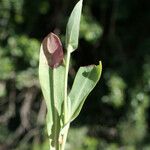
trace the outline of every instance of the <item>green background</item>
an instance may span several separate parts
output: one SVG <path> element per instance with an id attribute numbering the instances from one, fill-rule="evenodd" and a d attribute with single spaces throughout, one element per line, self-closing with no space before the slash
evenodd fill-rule
<path id="1" fill-rule="evenodd" d="M 150 55 L 150 1 L 146 0 L 84 0 L 83 11 L 81 22 L 79 48 L 73 53 L 71 61 L 71 66 L 69 74 L 69 85 L 71 86 L 76 72 L 79 67 L 92 64 L 97 64 L 100 59 L 103 65 L 103 71 L 102 76 L 98 84 L 88 98 L 82 110 L 80 115 L 71 125 L 71 129 L 69 133 L 68 142 L 66 146 L 66 150 L 117 150 L 121 149 L 126 150 L 150 150 Z M 65 31 L 68 18 L 74 6 L 78 2 L 75 0 L 1 0 L 0 3 L 0 150 L 48 150 L 48 143 L 46 131 L 45 120 L 46 107 L 42 96 L 38 80 L 38 61 L 40 45 L 43 39 L 49 32 L 53 32 L 60 36 L 63 44 L 65 43 Z"/>

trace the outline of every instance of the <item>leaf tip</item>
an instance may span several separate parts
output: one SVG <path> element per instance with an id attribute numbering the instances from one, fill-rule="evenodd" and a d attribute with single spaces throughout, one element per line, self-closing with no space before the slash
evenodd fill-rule
<path id="1" fill-rule="evenodd" d="M 96 67 L 100 68 L 97 70 L 99 70 L 99 74 L 101 77 L 102 69 L 102 63 L 103 62 L 99 61 L 99 65 Z"/>
<path id="2" fill-rule="evenodd" d="M 73 9 L 70 16 L 67 24 L 66 33 L 66 48 L 68 48 L 68 45 L 71 45 L 72 47 L 71 51 L 70 49 L 66 49 L 71 52 L 72 52 L 76 50 L 78 46 L 79 34 L 80 24 L 82 9 L 83 0 L 79 0 L 78 2 Z"/>
<path id="3" fill-rule="evenodd" d="M 79 2 L 82 6 L 83 3 L 83 0 L 79 0 L 78 4 Z"/>
<path id="4" fill-rule="evenodd" d="M 102 68 L 102 62 L 100 60 L 99 63 L 100 68 Z"/>

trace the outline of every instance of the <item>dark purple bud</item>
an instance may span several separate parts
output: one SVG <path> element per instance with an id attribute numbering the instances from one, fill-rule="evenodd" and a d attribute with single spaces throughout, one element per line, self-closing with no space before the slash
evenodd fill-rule
<path id="1" fill-rule="evenodd" d="M 58 36 L 53 33 L 51 33 L 47 35 L 44 39 L 42 43 L 44 53 L 46 57 L 48 64 L 51 68 L 55 68 L 59 66 L 62 62 L 64 57 L 62 45 L 60 40 Z"/>

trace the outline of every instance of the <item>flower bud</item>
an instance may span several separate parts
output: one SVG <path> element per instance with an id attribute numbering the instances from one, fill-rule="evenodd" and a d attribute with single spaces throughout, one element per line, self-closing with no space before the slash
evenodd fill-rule
<path id="1" fill-rule="evenodd" d="M 59 66 L 62 62 L 64 57 L 62 45 L 60 40 L 58 36 L 53 33 L 51 33 L 47 35 L 44 39 L 42 43 L 44 53 L 46 57 L 48 64 L 51 68 L 55 68 Z"/>

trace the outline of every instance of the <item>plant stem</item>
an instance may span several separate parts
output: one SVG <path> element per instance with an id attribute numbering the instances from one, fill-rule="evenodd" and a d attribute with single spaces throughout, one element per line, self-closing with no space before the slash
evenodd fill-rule
<path id="1" fill-rule="evenodd" d="M 68 46 L 67 50 L 66 63 L 65 79 L 65 84 L 64 91 L 65 89 L 64 94 L 64 124 L 68 123 L 67 122 L 68 116 L 68 108 L 67 97 L 68 91 L 67 93 L 68 83 L 68 74 L 69 70 L 70 56 L 71 55 L 70 50 L 72 47 Z"/>
<path id="2" fill-rule="evenodd" d="M 58 145 L 52 146 L 52 142 L 51 144 L 52 141 L 48 141 L 50 142 L 49 146 L 50 144 L 49 150 L 61 150 L 60 147 L 60 146 L 59 142 L 55 143 Z"/>
<path id="3" fill-rule="evenodd" d="M 70 125 L 69 123 L 66 128 L 65 132 L 63 136 L 63 141 L 61 145 L 60 146 L 60 150 L 65 150 L 65 146 L 67 138 L 68 132 Z"/>
<path id="4" fill-rule="evenodd" d="M 65 75 L 65 80 L 64 95 L 64 125 L 67 123 L 68 119 L 68 104 L 67 100 L 68 96 L 68 79 L 69 67 L 71 52 L 70 52 L 72 48 L 69 44 L 67 50 L 66 62 L 66 64 L 65 68 L 66 66 Z M 65 133 L 63 135 L 63 140 L 61 145 L 60 146 L 60 150 L 64 150 L 65 148 L 65 146 L 67 138 L 68 132 L 70 125 L 69 123 L 66 128 Z"/>

